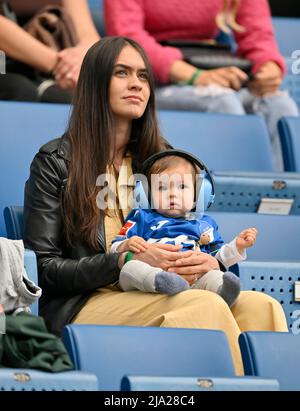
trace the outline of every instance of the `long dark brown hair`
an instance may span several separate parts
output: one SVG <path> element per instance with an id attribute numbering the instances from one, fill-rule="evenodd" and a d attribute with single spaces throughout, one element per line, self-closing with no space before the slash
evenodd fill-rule
<path id="1" fill-rule="evenodd" d="M 98 209 L 96 202 L 97 190 L 96 184 L 97 176 L 105 173 L 108 165 L 111 164 L 111 154 L 116 148 L 114 119 L 109 100 L 109 87 L 115 63 L 120 53 L 125 46 L 130 45 L 140 54 L 144 61 L 149 77 L 150 97 L 144 113 L 140 118 L 132 121 L 131 136 L 128 147 L 138 163 L 142 163 L 149 156 L 165 148 L 164 141 L 161 137 L 156 116 L 154 90 L 154 82 L 151 67 L 144 50 L 134 41 L 125 37 L 105 37 L 91 47 L 84 58 L 73 103 L 74 105 L 67 132 L 71 142 L 71 158 L 69 170 L 69 177 L 64 197 L 65 231 L 67 241 L 71 244 L 76 237 L 82 238 L 95 249 L 99 248 L 97 238 L 101 216 L 105 212 Z"/>

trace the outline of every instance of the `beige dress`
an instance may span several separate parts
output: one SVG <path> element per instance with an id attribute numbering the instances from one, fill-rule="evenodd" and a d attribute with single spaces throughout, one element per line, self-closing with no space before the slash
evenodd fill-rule
<path id="1" fill-rule="evenodd" d="M 210 329 L 223 330 L 228 339 L 237 375 L 243 375 L 243 367 L 238 342 L 238 335 L 244 331 L 288 331 L 285 315 L 279 302 L 266 294 L 252 291 L 242 291 L 237 301 L 231 309 L 219 295 L 208 291 L 192 289 L 170 296 L 159 294 L 145 293 L 138 291 L 123 292 L 113 285 L 97 290 L 90 298 L 74 320 L 74 323 L 93 324 L 147 326 Z M 128 210 L 124 210 L 123 216 L 115 213 L 105 218 L 106 241 L 108 245 L 122 226 Z M 127 165 L 128 177 L 131 172 L 131 165 L 130 158 L 126 157 L 122 164 Z M 195 349 L 195 347 L 182 347 L 183 352 Z M 119 173 L 119 182 L 124 182 L 124 174 Z M 124 187 L 121 183 L 120 187 Z M 119 188 L 119 196 L 121 192 Z"/>

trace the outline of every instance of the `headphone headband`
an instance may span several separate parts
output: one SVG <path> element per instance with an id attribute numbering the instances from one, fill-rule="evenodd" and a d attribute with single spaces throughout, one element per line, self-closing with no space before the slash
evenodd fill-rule
<path id="1" fill-rule="evenodd" d="M 164 157 L 173 155 L 181 157 L 187 160 L 191 163 L 197 165 L 200 169 L 205 171 L 211 183 L 212 189 L 212 196 L 214 196 L 215 192 L 214 180 L 210 172 L 207 167 L 200 159 L 193 155 L 185 151 L 176 149 L 168 149 L 154 154 L 149 157 L 149 158 L 145 160 L 142 166 L 142 174 L 147 175 L 147 173 L 154 163 L 158 160 Z"/>

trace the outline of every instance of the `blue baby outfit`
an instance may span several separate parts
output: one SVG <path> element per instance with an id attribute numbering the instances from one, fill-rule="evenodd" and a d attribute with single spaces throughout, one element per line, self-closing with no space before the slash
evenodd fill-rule
<path id="1" fill-rule="evenodd" d="M 150 209 L 141 209 L 140 208 L 131 211 L 127 217 L 125 223 L 118 236 L 114 239 L 112 243 L 126 240 L 133 236 L 138 236 L 152 243 L 159 242 L 167 244 L 182 245 L 182 251 L 187 251 L 195 248 L 203 232 L 209 232 L 210 236 L 210 242 L 206 245 L 201 245 L 201 251 L 214 255 L 220 249 L 224 242 L 219 233 L 217 224 L 212 218 L 207 215 L 202 215 L 201 219 L 179 218 L 166 217 Z"/>

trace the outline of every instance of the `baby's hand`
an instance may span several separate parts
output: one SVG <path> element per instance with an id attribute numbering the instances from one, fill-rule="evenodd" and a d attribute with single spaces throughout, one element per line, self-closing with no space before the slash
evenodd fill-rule
<path id="1" fill-rule="evenodd" d="M 248 228 L 244 230 L 236 237 L 236 245 L 239 252 L 242 253 L 244 249 L 253 246 L 256 240 L 256 237 L 258 232 L 256 228 Z"/>
<path id="2" fill-rule="evenodd" d="M 148 248 L 148 244 L 143 238 L 136 236 L 134 236 L 129 239 L 123 242 L 119 248 L 118 251 L 122 252 L 127 251 L 131 251 L 135 253 L 145 252 Z M 121 250 L 119 249 L 122 248 Z"/>

